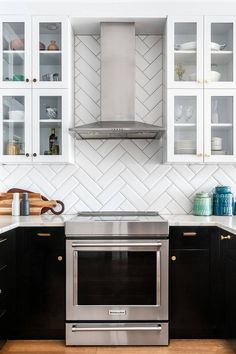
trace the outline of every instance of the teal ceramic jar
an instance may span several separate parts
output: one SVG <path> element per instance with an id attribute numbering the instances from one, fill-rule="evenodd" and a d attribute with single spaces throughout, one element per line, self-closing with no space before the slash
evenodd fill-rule
<path id="1" fill-rule="evenodd" d="M 194 200 L 193 213 L 194 215 L 199 216 L 208 216 L 212 215 L 212 204 L 211 195 L 208 193 L 200 192 L 202 193 L 196 193 Z"/>

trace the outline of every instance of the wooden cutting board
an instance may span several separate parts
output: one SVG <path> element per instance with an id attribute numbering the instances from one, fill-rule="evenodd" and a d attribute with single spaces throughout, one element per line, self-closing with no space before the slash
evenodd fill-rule
<path id="1" fill-rule="evenodd" d="M 30 193 L 28 194 L 30 206 L 30 215 L 40 215 L 42 211 L 42 209 L 47 208 L 55 208 L 57 204 L 58 203 L 54 200 L 48 201 L 43 200 L 43 199 L 40 193 Z M 0 193 L 0 215 L 11 215 L 12 213 L 12 205 L 13 193 Z M 20 199 L 21 199 L 23 193 L 19 193 L 20 195 Z"/>

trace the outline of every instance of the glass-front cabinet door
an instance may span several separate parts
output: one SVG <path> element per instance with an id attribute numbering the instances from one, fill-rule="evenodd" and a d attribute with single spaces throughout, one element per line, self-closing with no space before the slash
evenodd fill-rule
<path id="1" fill-rule="evenodd" d="M 33 54 L 33 87 L 38 88 L 68 88 L 68 78 L 66 74 L 67 66 L 67 62 L 66 62 L 68 54 L 67 49 L 69 39 L 67 26 L 68 24 L 64 17 L 63 19 L 52 17 L 42 16 L 44 17 L 33 17 Z"/>
<path id="2" fill-rule="evenodd" d="M 203 94 L 202 90 L 175 90 L 173 89 L 168 91 L 168 106 L 167 111 L 168 121 L 167 134 L 168 138 L 167 153 L 167 158 L 168 162 L 203 162 Z"/>
<path id="3" fill-rule="evenodd" d="M 205 30 L 204 67 L 204 83 L 206 88 L 235 88 L 236 82 L 236 76 L 235 72 L 236 68 L 235 49 L 236 22 L 235 17 L 226 16 L 211 16 L 213 17 L 205 16 Z"/>
<path id="4" fill-rule="evenodd" d="M 18 162 L 30 162 L 31 156 L 31 97 L 30 90 L 18 89 L 5 90 L 1 89 L 0 92 L 0 161 L 4 163 L 11 162 L 17 163 Z"/>
<path id="5" fill-rule="evenodd" d="M 34 117 L 33 118 L 33 162 L 68 162 L 68 152 L 69 148 L 68 141 L 68 130 L 69 126 L 68 121 L 68 101 L 67 97 L 68 93 L 67 90 L 59 90 L 42 89 L 34 91 L 33 96 Z"/>
<path id="6" fill-rule="evenodd" d="M 166 57 L 167 63 L 167 84 L 168 88 L 199 88 L 203 87 L 203 17 L 184 17 L 168 18 L 167 45 Z"/>
<path id="7" fill-rule="evenodd" d="M 236 94 L 235 90 L 216 90 L 206 90 L 205 95 L 204 130 L 205 131 L 204 138 L 204 143 L 205 149 L 204 160 L 207 162 L 236 162 L 236 145 L 235 141 L 236 133 L 235 123 L 236 105 Z"/>
<path id="8" fill-rule="evenodd" d="M 31 84 L 31 22 L 30 18 L 20 17 L 0 17 L 1 24 L 0 33 L 0 54 L 1 52 L 0 68 L 1 88 L 29 88 Z"/>

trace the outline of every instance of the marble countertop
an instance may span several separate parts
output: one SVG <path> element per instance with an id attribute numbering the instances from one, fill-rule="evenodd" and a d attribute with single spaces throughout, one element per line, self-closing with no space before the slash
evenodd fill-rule
<path id="1" fill-rule="evenodd" d="M 12 229 L 19 227 L 63 227 L 65 222 L 69 220 L 75 216 L 73 215 L 66 215 L 66 214 L 58 216 L 47 214 L 37 216 L 20 216 L 16 217 L 12 216 L 0 216 L 0 233 L 3 233 Z M 236 234 L 236 216 L 231 217 L 225 216 L 214 216 L 204 217 L 189 215 L 161 215 L 164 219 L 168 220 L 170 226 L 216 226 L 234 234 Z"/>

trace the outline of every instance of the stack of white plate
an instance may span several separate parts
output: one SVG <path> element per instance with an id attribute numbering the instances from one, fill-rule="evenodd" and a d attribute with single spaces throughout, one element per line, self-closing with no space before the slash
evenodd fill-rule
<path id="1" fill-rule="evenodd" d="M 194 141 L 192 140 L 177 140 L 175 143 L 175 150 L 176 154 L 195 154 L 196 152 L 196 145 Z"/>

